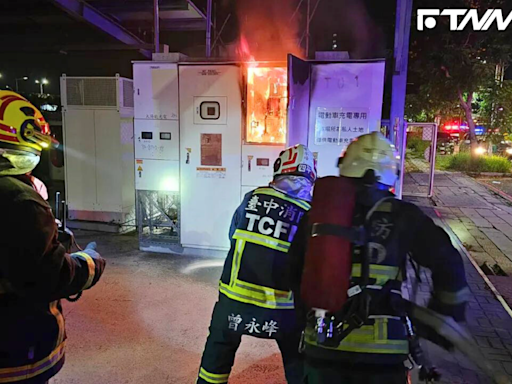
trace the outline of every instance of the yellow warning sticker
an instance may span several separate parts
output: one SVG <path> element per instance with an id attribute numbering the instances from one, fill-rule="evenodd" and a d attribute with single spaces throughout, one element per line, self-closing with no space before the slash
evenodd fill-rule
<path id="1" fill-rule="evenodd" d="M 142 165 L 141 167 L 139 164 L 139 168 L 138 166 L 137 171 L 141 172 L 142 171 L 143 171 Z"/>

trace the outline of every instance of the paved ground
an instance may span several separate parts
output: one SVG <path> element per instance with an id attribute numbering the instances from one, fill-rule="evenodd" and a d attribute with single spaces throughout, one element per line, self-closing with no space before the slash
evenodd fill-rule
<path id="1" fill-rule="evenodd" d="M 442 217 L 450 226 L 480 266 L 485 262 L 492 265 L 497 264 L 506 272 L 512 276 L 512 207 L 509 202 L 468 176 L 458 173 L 436 172 L 435 183 L 435 193 L 433 204 Z M 428 175 L 424 173 L 407 173 L 404 178 L 404 194 L 412 193 L 426 195 L 428 187 Z M 432 205 L 425 199 L 415 200 L 423 205 Z"/>
<path id="2" fill-rule="evenodd" d="M 494 178 L 490 179 L 483 179 L 479 181 L 486 183 L 488 185 L 493 188 L 501 191 L 511 196 L 512 196 L 512 178 Z"/>
<path id="3" fill-rule="evenodd" d="M 108 265 L 101 281 L 94 289 L 87 291 L 77 303 L 64 303 L 68 334 L 67 360 L 63 371 L 52 380 L 50 384 L 171 384 L 194 384 L 207 334 L 212 309 L 217 297 L 217 283 L 221 270 L 222 261 L 190 257 L 148 254 L 138 251 L 137 237 L 129 235 L 77 235 L 79 243 L 85 245 L 92 239 L 98 241 L 98 250 L 106 256 Z M 273 342 L 259 341 L 253 338 L 245 338 L 236 360 L 236 364 L 230 383 L 239 384 L 285 384 L 279 352 Z"/>
<path id="4" fill-rule="evenodd" d="M 130 236 L 79 234 L 78 239 L 82 245 L 93 239 L 98 242 L 99 250 L 108 258 L 108 266 L 101 282 L 77 303 L 65 303 L 69 339 L 67 361 L 63 370 L 50 384 L 84 384 L 95 383 L 108 384 L 171 383 L 190 384 L 194 382 L 206 336 L 212 308 L 217 296 L 217 280 L 221 270 L 222 260 L 150 254 L 137 251 L 137 238 Z M 420 197 L 411 198 L 440 224 L 450 223 L 452 240 L 462 250 L 463 241 L 476 259 L 503 262 L 504 268 L 509 268 L 509 238 L 506 233 L 512 226 L 512 208 L 471 179 L 461 175 L 443 173 L 436 177 L 437 187 L 434 201 Z M 495 371 L 512 374 L 512 320 L 472 263 L 465 257 L 467 277 L 473 294 L 468 309 L 468 327 L 485 356 L 495 364 Z M 238 355 L 230 384 L 285 384 L 277 347 L 273 343 L 246 338 Z M 425 343 L 429 356 L 444 374 L 443 383 L 473 384 L 491 382 L 461 355 L 447 353 L 435 346 Z M 417 173 L 406 176 L 406 191 L 420 192 L 426 188 L 427 176 Z M 425 304 L 431 290 L 428 276 L 423 272 L 423 283 L 418 287 L 417 302 Z M 403 288 L 410 296 L 411 286 Z"/>

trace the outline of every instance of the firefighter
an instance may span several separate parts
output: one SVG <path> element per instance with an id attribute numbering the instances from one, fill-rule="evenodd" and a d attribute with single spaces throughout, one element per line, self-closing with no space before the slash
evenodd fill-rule
<path id="1" fill-rule="evenodd" d="M 275 162 L 273 181 L 267 186 L 258 188 L 248 193 L 234 214 L 229 232 L 231 244 L 219 284 L 219 298 L 214 308 L 208 337 L 202 359 L 197 383 L 223 384 L 227 382 L 243 335 L 276 340 L 282 354 L 286 377 L 289 383 L 300 383 L 302 379 L 302 364 L 298 351 L 300 331 L 296 323 L 293 298 L 289 286 L 285 280 L 288 250 L 300 220 L 310 208 L 311 193 L 316 177 L 316 161 L 309 149 L 301 144 L 283 151 Z"/>
<path id="2" fill-rule="evenodd" d="M 407 374 L 403 364 L 409 353 L 408 317 L 404 310 L 401 287 L 406 275 L 406 259 L 408 253 L 416 263 L 432 271 L 433 292 L 429 307 L 460 322 L 465 320 L 465 307 L 469 294 L 461 256 L 451 243 L 449 236 L 415 205 L 395 199 L 391 191 L 397 179 L 399 159 L 392 144 L 378 132 L 361 136 L 349 145 L 339 164 L 340 178 L 330 178 L 327 183 L 345 182 L 354 189 L 347 188 L 347 193 L 333 192 L 332 198 L 318 200 L 325 178 L 317 180 L 311 209 L 301 222 L 290 249 L 290 283 L 305 330 L 301 348 L 304 354 L 304 382 L 310 384 L 324 383 L 363 384 L 386 383 L 407 383 Z M 335 199 L 353 200 L 349 227 L 327 226 L 316 216 L 313 223 L 311 219 L 318 212 L 333 212 Z M 332 289 L 342 276 L 315 265 L 315 259 L 327 263 L 333 261 L 334 267 L 338 258 L 347 258 L 347 289 L 343 292 Z M 322 311 L 306 302 L 322 301 L 326 303 L 335 302 L 340 296 L 343 301 L 338 312 Z M 347 241 L 346 255 L 341 250 L 320 247 L 339 236 Z M 309 280 L 309 272 L 324 270 L 324 275 L 318 274 Z M 322 294 L 318 294 L 319 285 L 327 287 Z M 431 329 L 427 331 L 435 340 L 435 332 Z M 330 294 L 334 300 L 324 300 Z"/>
<path id="3" fill-rule="evenodd" d="M 0 210 L 2 217 L 0 226 L 0 383 L 44 384 L 61 369 L 64 363 L 66 336 L 60 299 L 74 295 L 97 284 L 106 263 L 95 250 L 95 243 L 89 244 L 84 251 L 71 254 L 57 241 L 58 231 L 50 206 L 33 188 L 29 174 L 38 164 L 42 150 L 56 144 L 50 136 L 49 126 L 39 111 L 23 97 L 13 92 L 0 91 Z"/>

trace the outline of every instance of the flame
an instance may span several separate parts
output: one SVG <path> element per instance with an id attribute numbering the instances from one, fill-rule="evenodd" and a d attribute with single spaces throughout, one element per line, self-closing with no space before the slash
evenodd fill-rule
<path id="1" fill-rule="evenodd" d="M 287 99 L 287 72 L 286 68 L 278 67 L 260 67 L 257 62 L 252 61 L 247 64 L 247 83 L 248 87 L 247 92 L 248 97 L 247 108 L 247 130 L 246 139 L 248 143 L 252 143 L 281 144 L 286 142 Z"/>

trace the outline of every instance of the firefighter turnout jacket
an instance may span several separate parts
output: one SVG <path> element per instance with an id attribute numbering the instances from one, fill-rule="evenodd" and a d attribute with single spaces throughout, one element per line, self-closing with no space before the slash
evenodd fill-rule
<path id="1" fill-rule="evenodd" d="M 1 176 L 0 181 L 0 211 L 2 215 L 0 222 L 0 383 L 38 383 L 46 381 L 60 370 L 64 362 L 64 353 L 66 336 L 60 299 L 74 295 L 94 285 L 100 277 L 104 266 L 103 259 L 93 258 L 86 251 L 70 255 L 57 240 L 58 230 L 50 207 L 31 186 L 28 176 Z"/>
<path id="2" fill-rule="evenodd" d="M 220 294 L 234 302 L 248 304 L 262 313 L 275 312 L 279 310 L 289 311 L 293 316 L 294 302 L 286 277 L 290 244 L 297 230 L 298 224 L 310 207 L 308 202 L 293 198 L 270 187 L 262 187 L 248 193 L 234 215 L 229 233 L 231 244 L 219 284 Z"/>
<path id="3" fill-rule="evenodd" d="M 317 341 L 315 326 L 315 319 L 306 320 L 306 314 L 310 308 L 300 308 L 300 312 L 305 329 L 305 354 L 312 358 L 345 361 L 349 364 L 399 364 L 405 360 L 409 352 L 408 340 L 400 303 L 402 302 L 401 286 L 406 277 L 405 268 L 408 253 L 417 264 L 432 270 L 433 296 L 429 306 L 442 314 L 454 317 L 458 321 L 463 321 L 465 307 L 469 294 L 462 259 L 459 253 L 453 246 L 448 235 L 415 205 L 395 199 L 393 195 L 386 191 L 371 190 L 365 188 L 357 194 L 355 213 L 353 223 L 355 228 L 366 223 L 368 240 L 365 245 L 352 245 L 352 261 L 351 286 L 357 286 L 361 280 L 362 262 L 363 255 L 369 262 L 369 280 L 366 288 L 370 298 L 369 316 L 361 327 L 355 329 L 344 338 L 339 345 L 320 345 Z M 290 281 L 298 307 L 304 307 L 300 303 L 301 279 L 308 239 L 311 233 L 307 215 L 301 222 L 290 251 Z"/>

